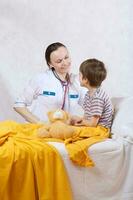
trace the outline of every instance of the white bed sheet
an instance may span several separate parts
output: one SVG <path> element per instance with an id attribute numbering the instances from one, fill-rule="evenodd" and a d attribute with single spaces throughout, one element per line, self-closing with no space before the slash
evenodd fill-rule
<path id="1" fill-rule="evenodd" d="M 95 163 L 95 167 L 86 168 L 77 166 L 70 161 L 67 151 L 63 143 L 54 142 L 50 142 L 60 153 L 64 161 L 70 181 L 74 197 L 74 200 L 133 200 L 133 158 L 131 154 L 133 155 L 133 148 L 132 141 L 127 142 L 123 137 L 119 137 L 112 139 L 107 139 L 106 141 L 95 144 L 90 147 L 88 151 L 91 157 Z"/>

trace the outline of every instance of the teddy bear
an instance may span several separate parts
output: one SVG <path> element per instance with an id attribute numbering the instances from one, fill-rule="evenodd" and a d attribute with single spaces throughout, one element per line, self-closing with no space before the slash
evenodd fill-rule
<path id="1" fill-rule="evenodd" d="M 75 128 L 73 126 L 69 125 L 69 114 L 63 110 L 62 109 L 58 109 L 56 110 L 50 111 L 47 113 L 49 121 L 49 124 L 45 124 L 45 125 L 38 129 L 38 136 L 40 137 L 55 138 L 64 140 L 71 137 L 75 134 Z"/>

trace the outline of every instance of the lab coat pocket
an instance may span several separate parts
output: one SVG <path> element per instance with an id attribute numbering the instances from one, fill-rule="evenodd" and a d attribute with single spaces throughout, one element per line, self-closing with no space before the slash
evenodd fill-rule
<path id="1" fill-rule="evenodd" d="M 44 104 L 54 104 L 56 100 L 56 93 L 53 91 L 42 91 L 42 94 L 41 92 L 40 96 L 44 102 Z"/>
<path id="2" fill-rule="evenodd" d="M 77 94 L 70 94 L 69 97 L 71 105 L 73 105 L 77 104 L 77 103 L 79 99 L 79 95 Z"/>

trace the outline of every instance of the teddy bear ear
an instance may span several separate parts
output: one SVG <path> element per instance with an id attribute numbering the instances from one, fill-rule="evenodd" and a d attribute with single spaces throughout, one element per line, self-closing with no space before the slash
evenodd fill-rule
<path id="1" fill-rule="evenodd" d="M 49 111 L 47 114 L 49 118 L 50 116 L 52 112 L 53 111 Z"/>
<path id="2" fill-rule="evenodd" d="M 65 112 L 65 117 L 67 121 L 70 117 L 70 114 L 67 112 Z"/>
<path id="3" fill-rule="evenodd" d="M 47 114 L 49 121 L 52 121 L 52 115 L 53 111 L 49 111 Z"/>
<path id="4" fill-rule="evenodd" d="M 51 110 L 53 111 L 49 111 L 47 114 L 48 118 L 50 122 L 54 122 L 55 121 L 55 117 L 54 119 L 53 115 L 55 111 Z"/>

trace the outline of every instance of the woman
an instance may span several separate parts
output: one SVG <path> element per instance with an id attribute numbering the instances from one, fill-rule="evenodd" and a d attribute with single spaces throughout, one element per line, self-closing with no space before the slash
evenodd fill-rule
<path id="1" fill-rule="evenodd" d="M 30 81 L 28 86 L 24 90 L 22 94 L 15 103 L 14 107 L 15 111 L 25 118 L 26 121 L 33 123 L 38 123 L 42 121 L 47 121 L 47 112 L 51 110 L 60 108 L 63 109 L 71 114 L 76 114 L 77 109 L 79 109 L 78 104 L 82 104 L 83 100 L 86 90 L 80 87 L 78 77 L 70 73 L 71 60 L 66 46 L 58 42 L 52 44 L 47 47 L 45 54 L 45 58 L 48 65 L 49 69 L 44 72 L 39 74 L 35 78 Z"/>

